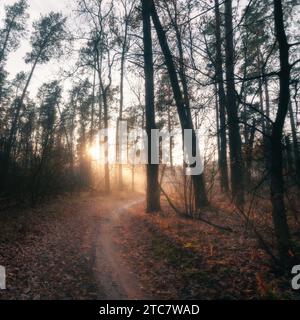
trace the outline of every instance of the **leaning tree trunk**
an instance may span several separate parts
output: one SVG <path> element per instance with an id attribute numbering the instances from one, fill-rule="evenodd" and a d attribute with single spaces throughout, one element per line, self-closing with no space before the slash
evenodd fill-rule
<path id="1" fill-rule="evenodd" d="M 184 100 L 180 87 L 175 65 L 172 56 L 166 37 L 165 32 L 163 28 L 159 18 L 153 1 L 149 1 L 151 2 L 151 13 L 153 22 L 163 54 L 164 54 L 165 61 L 168 71 L 173 92 L 182 129 L 182 133 L 186 129 L 192 130 L 192 149 L 195 151 L 197 147 L 196 144 L 197 140 L 196 135 L 192 121 L 191 113 L 190 109 L 186 108 Z M 204 177 L 204 173 L 196 175 L 192 175 L 193 186 L 194 190 L 195 202 L 195 207 L 200 208 L 206 206 L 208 203 L 206 192 Z"/>
<path id="2" fill-rule="evenodd" d="M 153 56 L 152 47 L 151 24 L 150 16 L 151 12 L 151 5 L 150 1 L 146 0 L 142 0 L 143 31 L 144 55 L 145 88 L 145 92 L 146 118 L 146 129 L 148 137 L 148 141 L 151 142 L 151 130 L 156 128 L 155 120 L 154 95 L 154 79 Z M 147 194 L 146 192 L 147 200 L 147 212 L 154 212 L 160 210 L 160 189 L 158 180 L 159 172 L 159 164 L 151 164 L 151 149 L 156 150 L 156 149 L 148 143 L 148 153 L 147 176 Z"/>
<path id="3" fill-rule="evenodd" d="M 289 46 L 287 40 L 283 19 L 283 13 L 281 0 L 274 0 L 274 13 L 276 38 L 279 46 L 280 70 L 280 85 L 278 109 L 275 121 L 272 126 L 271 143 L 271 163 L 270 167 L 271 181 L 271 190 L 272 214 L 280 261 L 283 268 L 287 268 L 289 266 L 291 258 L 291 245 L 289 229 L 287 221 L 286 210 L 284 200 L 283 158 L 283 152 L 282 143 L 284 122 L 287 115 L 290 98 L 289 84 L 290 80 L 290 73 L 291 67 L 289 63 Z"/>
<path id="4" fill-rule="evenodd" d="M 226 103 L 228 118 L 229 136 L 231 179 L 231 187 L 232 197 L 235 203 L 239 206 L 243 206 L 244 202 L 244 167 L 242 153 L 242 145 L 239 125 L 238 110 L 236 99 L 236 94 L 234 76 L 234 57 L 233 34 L 232 11 L 232 0 L 227 0 L 225 3 L 225 18 L 226 44 L 225 48 L 226 58 L 226 71 L 227 93 L 227 105 Z"/>

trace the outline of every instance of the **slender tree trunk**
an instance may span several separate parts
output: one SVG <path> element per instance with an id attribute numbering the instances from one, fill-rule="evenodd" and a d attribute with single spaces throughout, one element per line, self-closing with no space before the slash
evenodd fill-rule
<path id="1" fill-rule="evenodd" d="M 94 133 L 95 119 L 95 96 L 96 78 L 96 69 L 94 69 L 93 79 L 92 92 L 92 97 L 91 114 L 90 132 L 89 139 L 90 146 L 92 144 L 93 144 L 94 137 L 95 131 Z"/>
<path id="2" fill-rule="evenodd" d="M 146 0 L 142 0 L 143 31 L 144 55 L 145 88 L 146 102 L 145 100 L 146 110 L 146 129 L 148 137 L 148 153 L 147 176 L 147 212 L 152 212 L 160 210 L 160 189 L 158 180 L 159 172 L 159 164 L 151 164 L 151 149 L 156 150 L 150 143 L 152 134 L 151 131 L 152 129 L 156 129 L 155 119 L 154 96 L 154 78 L 153 57 L 152 46 L 151 23 L 150 17 L 151 11 L 151 5 L 150 1 Z"/>
<path id="3" fill-rule="evenodd" d="M 249 118 L 248 113 L 248 109 L 246 105 L 243 106 L 243 111 L 241 115 L 241 117 L 243 121 L 243 133 L 245 144 L 246 145 L 248 145 L 249 141 L 250 134 L 250 130 L 248 124 L 247 126 Z M 248 58 L 248 50 L 247 46 L 244 46 L 243 54 L 244 56 L 244 65 L 243 76 L 246 80 L 247 76 L 247 64 L 246 62 Z M 244 82 L 243 80 L 242 85 L 240 92 L 240 96 L 242 97 L 243 95 L 243 99 L 246 103 L 247 94 L 245 88 L 245 80 Z M 247 171 L 246 174 L 245 180 L 246 182 L 249 176 L 248 172 Z"/>
<path id="4" fill-rule="evenodd" d="M 248 188 L 248 190 L 251 186 L 252 178 L 252 171 L 253 153 L 254 141 L 255 137 L 256 127 L 256 119 L 254 119 L 252 125 L 251 130 L 249 136 L 247 147 L 246 155 L 245 159 L 246 165 L 246 175 L 245 177 Z"/>
<path id="5" fill-rule="evenodd" d="M 290 89 L 289 91 L 290 73 L 291 67 L 289 63 L 289 47 L 285 31 L 283 16 L 282 4 L 281 0 L 274 0 L 274 13 L 276 37 L 279 46 L 280 66 L 280 85 L 278 109 L 275 121 L 272 126 L 271 145 L 271 188 L 272 214 L 275 232 L 280 259 L 282 267 L 286 268 L 289 266 L 291 255 L 291 247 L 290 234 L 288 225 L 284 200 L 283 158 L 282 143 L 284 122 L 288 111 L 288 105 L 290 101 Z"/>
<path id="6" fill-rule="evenodd" d="M 123 114 L 124 96 L 124 74 L 126 59 L 126 48 L 127 44 L 128 26 L 127 22 L 126 21 L 124 41 L 122 48 L 121 64 L 120 79 L 120 97 L 119 114 L 117 122 L 117 129 L 121 120 L 122 121 Z M 121 191 L 123 188 L 123 170 L 121 161 L 120 156 L 120 151 L 121 153 L 120 146 L 119 134 L 117 130 L 116 151 L 116 157 L 118 169 L 118 186 Z"/>
<path id="7" fill-rule="evenodd" d="M 294 176 L 294 172 L 295 173 L 293 160 L 290 139 L 291 138 L 287 135 L 286 134 L 284 138 L 285 142 L 285 151 L 286 157 L 285 161 L 284 166 L 288 175 L 289 175 L 289 179 L 291 176 L 293 180 Z"/>
<path id="8" fill-rule="evenodd" d="M 218 90 L 217 85 L 215 85 L 215 104 L 216 118 L 216 122 L 217 136 L 216 134 L 217 141 L 218 159 L 218 164 L 220 172 L 221 172 L 221 159 L 220 134 L 220 130 L 219 107 Z M 222 187 L 222 182 L 221 183 L 221 189 Z M 221 179 L 222 180 L 222 176 Z"/>
<path id="9" fill-rule="evenodd" d="M 179 117 L 183 134 L 185 129 L 189 129 L 192 130 L 192 149 L 195 151 L 197 147 L 196 144 L 196 133 L 192 121 L 190 109 L 186 108 L 185 102 L 180 87 L 175 66 L 169 46 L 166 38 L 165 31 L 164 31 L 159 18 L 153 1 L 151 0 L 151 12 L 152 18 L 156 31 L 159 40 L 160 46 L 163 52 L 171 83 Z M 204 177 L 204 173 L 197 175 L 192 175 L 193 187 L 194 187 L 195 207 L 200 208 L 207 205 L 208 203 L 206 192 Z"/>
<path id="10" fill-rule="evenodd" d="M 263 77 L 265 73 L 265 71 L 263 67 L 261 50 L 259 47 L 257 51 L 258 65 L 258 69 L 257 71 L 261 74 L 261 78 L 258 79 L 258 90 L 260 102 L 261 119 L 261 123 L 263 135 L 263 147 L 265 166 L 267 174 L 267 179 L 269 178 L 270 166 L 270 124 L 269 120 L 270 112 L 270 106 L 268 86 L 268 82 L 267 77 Z"/>
<path id="11" fill-rule="evenodd" d="M 263 92 L 263 87 L 262 89 L 263 83 L 261 79 L 259 79 L 258 82 L 258 89 L 259 99 L 261 114 L 261 120 L 262 130 L 265 136 L 266 132 L 266 123 L 264 115 L 265 113 L 264 103 Z"/>
<path id="12" fill-rule="evenodd" d="M 5 40 L 4 40 L 2 48 L 0 54 L 0 65 L 4 59 L 5 55 L 5 52 L 7 48 L 8 43 L 10 36 L 11 31 L 11 27 L 14 22 L 15 19 L 14 18 L 11 22 L 10 26 L 6 33 Z"/>
<path id="13" fill-rule="evenodd" d="M 263 138 L 263 146 L 264 160 L 267 174 L 268 173 L 270 172 L 270 140 L 269 135 L 270 137 L 270 131 L 268 125 L 268 120 L 266 120 L 265 116 L 267 108 L 264 107 L 263 86 L 263 80 L 259 78 L 258 83 L 258 90 L 260 103 L 260 107 L 261 115 L 260 119 L 263 135 L 262 140 Z M 259 64 L 260 66 L 260 62 L 259 60 Z M 260 54 L 260 53 L 261 52 L 257 53 Z"/>
<path id="14" fill-rule="evenodd" d="M 242 145 L 239 124 L 238 111 L 236 99 L 236 94 L 234 76 L 234 55 L 233 34 L 232 11 L 232 0 L 227 0 L 225 3 L 225 20 L 226 42 L 225 53 L 226 51 L 226 71 L 227 93 L 227 105 L 226 103 L 228 118 L 229 136 L 230 156 L 231 164 L 230 162 L 231 172 L 231 186 L 232 198 L 237 205 L 242 207 L 244 203 L 244 167 L 242 153 Z"/>
<path id="15" fill-rule="evenodd" d="M 102 118 L 102 103 L 103 101 L 103 121 L 104 129 L 108 131 L 108 92 L 111 82 L 106 86 L 104 86 L 104 85 L 101 72 L 102 68 L 102 58 L 103 60 L 102 53 L 100 56 L 99 50 L 96 46 L 97 64 L 98 74 L 100 90 L 99 93 L 99 114 L 100 120 L 99 118 L 99 123 L 101 126 Z M 111 189 L 110 184 L 109 161 L 109 156 L 108 135 L 107 137 L 108 132 L 107 132 L 103 143 L 104 145 L 104 177 L 105 193 L 110 193 Z M 101 99 L 101 93 L 102 95 L 102 101 Z"/>
<path id="16" fill-rule="evenodd" d="M 104 174 L 105 190 L 106 193 L 110 193 L 111 189 L 110 186 L 110 182 L 109 163 L 109 154 L 108 135 L 107 137 L 108 132 L 107 132 L 105 137 L 104 144 L 104 162 L 105 162 L 104 166 L 105 172 Z M 103 94 L 103 111 L 104 129 L 107 130 L 108 130 L 108 106 L 107 95 L 107 91 L 108 90 L 104 89 Z"/>
<path id="17" fill-rule="evenodd" d="M 7 31 L 3 44 L 2 48 L 0 52 L 0 73 L 3 72 L 3 73 L 5 72 L 3 67 L 4 65 L 2 62 L 4 61 L 5 53 L 9 39 L 11 31 L 11 24 L 10 27 Z M 1 107 L 3 91 L 3 86 L 5 78 L 4 77 L 3 82 L 1 78 L 0 81 L 0 105 Z M 14 21 L 13 19 L 12 23 Z M 0 75 L 1 77 L 1 73 Z"/>
<path id="18" fill-rule="evenodd" d="M 170 134 L 169 143 L 169 150 L 170 166 L 172 170 L 174 166 L 173 161 L 173 151 L 174 143 L 173 138 Z M 169 105 L 168 107 L 168 131 L 171 132 L 172 132 L 173 127 L 172 129 L 171 118 L 171 109 Z"/>
<path id="19" fill-rule="evenodd" d="M 295 163 L 296 173 L 296 177 L 297 185 L 300 186 L 300 156 L 298 143 L 297 132 L 294 116 L 292 105 L 293 104 L 289 103 L 289 112 L 290 120 L 292 135 L 293 143 L 293 147 Z"/>
<path id="20" fill-rule="evenodd" d="M 224 86 L 223 69 L 222 49 L 221 44 L 221 28 L 219 6 L 219 1 L 215 0 L 215 15 L 216 29 L 215 33 L 216 41 L 216 63 L 215 67 L 216 71 L 216 77 L 218 92 L 219 109 L 220 129 L 219 133 L 220 141 L 220 155 L 219 164 L 221 175 L 221 187 L 223 191 L 227 192 L 229 189 L 228 175 L 227 152 L 227 147 L 226 124 L 226 98 Z"/>
<path id="21" fill-rule="evenodd" d="M 266 76 L 263 82 L 264 84 L 265 97 L 266 107 L 266 115 L 269 119 L 270 115 L 270 99 L 269 95 L 268 80 Z M 266 128 L 267 126 L 267 131 L 268 133 L 269 122 L 267 122 Z"/>

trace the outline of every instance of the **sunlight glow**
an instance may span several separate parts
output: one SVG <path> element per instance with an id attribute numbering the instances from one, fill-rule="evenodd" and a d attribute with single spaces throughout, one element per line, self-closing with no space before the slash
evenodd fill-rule
<path id="1" fill-rule="evenodd" d="M 92 160 L 93 161 L 101 162 L 99 161 L 101 161 L 101 151 L 100 147 L 98 143 L 96 143 L 88 147 L 88 153 Z"/>

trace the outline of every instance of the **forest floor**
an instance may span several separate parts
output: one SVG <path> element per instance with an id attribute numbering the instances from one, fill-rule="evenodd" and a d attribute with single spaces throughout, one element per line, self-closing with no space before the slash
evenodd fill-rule
<path id="1" fill-rule="evenodd" d="M 0 291 L 0 299 L 179 299 L 291 299 L 300 298 L 290 288 L 290 279 L 276 276 L 269 267 L 269 256 L 258 245 L 257 240 L 238 218 L 232 213 L 209 209 L 205 213 L 205 219 L 231 229 L 231 232 L 213 227 L 200 221 L 179 217 L 163 202 L 162 212 L 154 214 L 145 214 L 143 194 L 115 194 L 108 197 L 87 193 L 65 196 L 35 209 L 7 209 L 0 212 L 0 265 L 5 266 L 7 273 L 7 290 Z"/>

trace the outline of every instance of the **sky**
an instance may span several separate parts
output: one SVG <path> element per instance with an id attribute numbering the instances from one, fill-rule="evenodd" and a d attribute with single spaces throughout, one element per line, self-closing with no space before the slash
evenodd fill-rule
<path id="1" fill-rule="evenodd" d="M 20 40 L 20 47 L 14 52 L 10 52 L 6 68 L 9 73 L 9 78 L 13 79 L 18 72 L 22 71 L 26 72 L 30 70 L 30 65 L 25 64 L 24 59 L 26 52 L 30 51 L 30 47 L 29 40 L 33 21 L 39 19 L 41 15 L 44 15 L 52 11 L 61 12 L 68 17 L 68 28 L 76 30 L 77 27 L 82 27 L 77 25 L 79 23 L 74 21 L 74 11 L 76 0 L 27 0 L 29 7 L 27 11 L 30 16 L 27 23 L 27 33 L 26 37 Z M 28 91 L 31 98 L 37 97 L 36 96 L 38 89 L 44 82 L 48 82 L 55 79 L 60 76 L 59 71 L 61 71 L 62 67 L 66 70 L 73 70 L 76 62 L 76 56 L 74 60 L 69 58 L 65 60 L 52 60 L 46 64 L 42 65 L 38 65 L 32 80 Z M 125 95 L 124 99 L 127 104 L 137 103 L 135 96 L 128 92 L 131 91 L 126 79 L 124 85 Z M 0 27 L 3 22 L 4 12 L 4 5 L 11 5 L 17 1 L 15 0 L 0 0 Z M 113 78 L 114 85 L 119 85 L 119 73 L 114 73 Z M 67 80 L 62 84 L 66 90 L 65 94 L 71 86 L 71 82 Z M 125 77 L 129 79 L 129 73 Z M 133 81 L 132 76 L 129 81 Z"/>
<path id="2" fill-rule="evenodd" d="M 72 12 L 71 5 L 74 1 L 70 0 L 28 0 L 29 7 L 28 12 L 30 16 L 27 23 L 28 31 L 25 39 L 21 39 L 21 46 L 14 52 L 10 53 L 6 68 L 10 74 L 10 78 L 14 78 L 17 73 L 21 71 L 27 71 L 30 69 L 30 65 L 25 65 L 24 58 L 25 54 L 30 50 L 29 39 L 33 21 L 39 19 L 40 15 L 45 15 L 51 11 L 62 12 L 65 16 L 70 16 Z M 31 97 L 34 97 L 37 92 L 38 87 L 47 79 L 53 79 L 59 70 L 58 63 L 57 61 L 52 61 L 46 65 L 38 66 L 29 89 Z M 4 9 L 5 5 L 11 5 L 17 1 L 15 0 L 0 0 L 0 16 L 1 20 L 0 25 L 3 23 Z"/>

